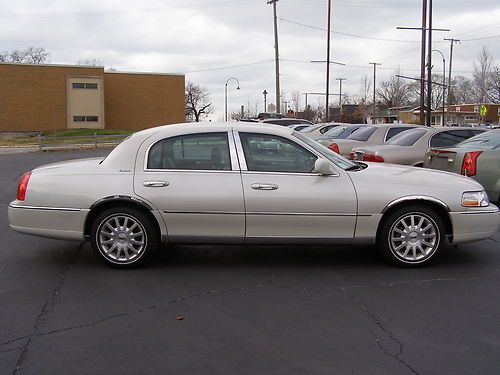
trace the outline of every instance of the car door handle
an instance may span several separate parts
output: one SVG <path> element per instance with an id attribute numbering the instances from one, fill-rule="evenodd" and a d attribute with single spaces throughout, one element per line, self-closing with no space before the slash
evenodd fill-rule
<path id="1" fill-rule="evenodd" d="M 278 185 L 274 184 L 265 184 L 255 183 L 251 185 L 251 188 L 255 190 L 276 190 L 278 189 Z"/>
<path id="2" fill-rule="evenodd" d="M 165 181 L 145 181 L 144 183 L 143 181 L 143 186 L 148 187 L 164 187 L 169 186 L 169 182 Z"/>

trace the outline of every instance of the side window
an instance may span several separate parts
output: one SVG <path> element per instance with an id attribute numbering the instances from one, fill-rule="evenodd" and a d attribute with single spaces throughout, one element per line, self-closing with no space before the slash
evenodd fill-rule
<path id="1" fill-rule="evenodd" d="M 329 125 L 331 126 L 326 126 L 319 130 L 321 134 L 324 134 L 325 133 L 332 128 L 336 126 L 334 125 Z"/>
<path id="2" fill-rule="evenodd" d="M 153 145 L 149 151 L 147 165 L 147 169 L 173 169 L 196 170 L 231 170 L 229 147 L 227 133 L 222 133 L 211 133 L 187 135 L 178 136 L 164 139 Z"/>
<path id="3" fill-rule="evenodd" d="M 432 137 L 430 143 L 430 147 L 446 147 L 453 146 L 458 143 L 471 137 L 469 131 L 461 131 L 454 130 L 442 132 L 437 134 Z"/>
<path id="4" fill-rule="evenodd" d="M 240 131 L 239 135 L 242 143 L 248 170 L 250 171 L 273 172 L 309 173 L 314 169 L 314 165 L 317 157 L 306 149 L 292 141 L 282 137 L 265 134 L 241 133 Z"/>
<path id="5" fill-rule="evenodd" d="M 390 128 L 387 133 L 385 141 L 387 141 L 396 135 L 406 130 L 413 129 L 410 127 L 396 127 L 394 128 Z"/>

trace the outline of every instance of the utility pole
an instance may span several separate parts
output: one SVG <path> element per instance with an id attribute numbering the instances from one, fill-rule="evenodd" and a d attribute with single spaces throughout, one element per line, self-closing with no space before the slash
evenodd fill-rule
<path id="1" fill-rule="evenodd" d="M 342 102 L 343 104 L 342 97 L 342 81 L 346 80 L 346 78 L 337 78 L 335 79 L 339 81 L 340 88 L 339 89 L 339 105 L 340 109 L 339 114 L 339 122 L 341 122 L 342 118 L 342 108 L 343 110 Z"/>
<path id="2" fill-rule="evenodd" d="M 304 96 L 305 94 L 305 109 L 307 112 L 308 106 L 308 94 L 310 93 L 303 93 Z"/>
<path id="3" fill-rule="evenodd" d="M 429 16 L 428 35 L 428 47 L 427 70 L 427 78 L 428 76 L 427 85 L 427 90 L 426 119 L 426 123 L 427 127 L 431 126 L 432 102 L 432 81 L 431 77 L 432 71 L 432 1 L 434 0 L 429 0 L 428 18 Z"/>
<path id="4" fill-rule="evenodd" d="M 444 40 L 449 41 L 450 41 L 450 56 L 449 71 L 448 84 L 448 88 L 447 107 L 451 105 L 452 85 L 451 87 L 452 66 L 453 48 L 454 43 L 460 43 L 460 39 L 448 38 L 444 38 Z"/>
<path id="5" fill-rule="evenodd" d="M 277 18 L 277 14 L 276 3 L 280 0 L 269 0 L 266 4 L 273 4 L 274 22 L 274 27 L 275 49 L 275 72 L 276 78 L 275 76 L 276 84 L 276 112 L 281 114 L 280 99 L 280 89 L 279 56 L 278 37 Z"/>
<path id="6" fill-rule="evenodd" d="M 376 114 L 376 66 L 378 65 L 382 65 L 381 63 L 373 62 L 368 63 L 373 65 L 374 72 L 373 85 L 373 101 L 372 120 L 372 125 L 374 122 L 374 118 Z"/>
<path id="7" fill-rule="evenodd" d="M 327 33 L 327 58 L 326 85 L 326 105 L 325 122 L 329 122 L 329 93 L 330 59 L 330 49 L 331 27 L 331 0 L 328 0 Z"/>
<path id="8" fill-rule="evenodd" d="M 422 13 L 422 20 L 421 33 L 422 31 L 421 40 L 421 63 L 420 86 L 420 102 L 419 119 L 420 125 L 424 125 L 424 109 L 425 87 L 425 62 L 426 40 L 426 31 L 427 9 L 427 0 L 423 0 Z"/>

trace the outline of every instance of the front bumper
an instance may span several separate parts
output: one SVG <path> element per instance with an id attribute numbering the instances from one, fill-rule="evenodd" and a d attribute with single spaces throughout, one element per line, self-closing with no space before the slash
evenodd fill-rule
<path id="1" fill-rule="evenodd" d="M 9 205 L 8 214 L 11 229 L 18 232 L 42 237 L 67 240 L 84 240 L 83 232 L 85 220 L 89 211 L 88 209 L 63 208 L 24 206 L 17 203 L 19 201 L 14 201 Z"/>
<path id="2" fill-rule="evenodd" d="M 497 233 L 500 227 L 500 211 L 498 207 L 490 203 L 490 205 L 484 209 L 475 211 L 471 210 L 462 212 L 451 212 L 450 217 L 452 222 L 453 232 L 452 244 L 457 244 L 486 239 L 492 237 Z"/>

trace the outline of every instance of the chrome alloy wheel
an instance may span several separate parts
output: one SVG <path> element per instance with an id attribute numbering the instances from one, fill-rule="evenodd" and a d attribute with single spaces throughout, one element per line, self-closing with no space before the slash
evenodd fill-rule
<path id="1" fill-rule="evenodd" d="M 438 226 L 431 218 L 421 213 L 409 213 L 399 218 L 392 226 L 389 232 L 389 243 L 391 251 L 399 258 L 406 262 L 413 263 L 419 262 L 429 257 L 438 248 L 440 240 L 440 235 Z"/>
<path id="2" fill-rule="evenodd" d="M 97 231 L 97 242 L 103 255 L 104 255 L 114 262 L 123 263 L 133 262 L 142 255 L 143 251 L 147 245 L 147 239 L 146 232 L 143 226 L 137 219 L 125 214 L 114 214 L 102 221 Z"/>

